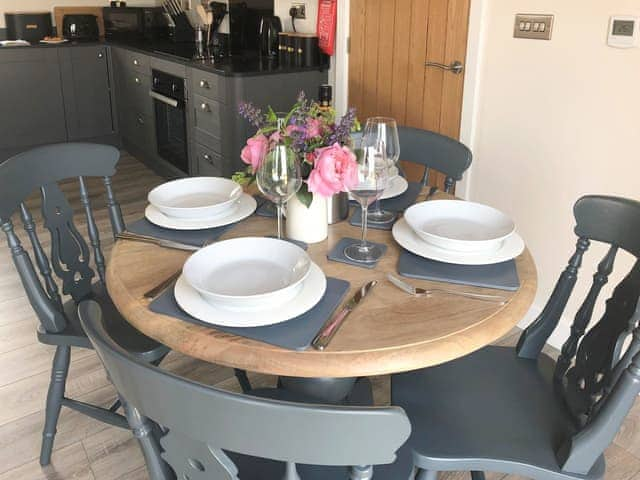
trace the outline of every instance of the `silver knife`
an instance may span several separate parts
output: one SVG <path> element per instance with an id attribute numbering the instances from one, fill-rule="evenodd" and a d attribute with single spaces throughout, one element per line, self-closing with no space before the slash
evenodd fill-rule
<path id="1" fill-rule="evenodd" d="M 363 285 L 339 312 L 335 313 L 322 327 L 312 342 L 312 346 L 318 350 L 324 350 L 347 317 L 372 289 L 378 282 L 374 280 Z"/>

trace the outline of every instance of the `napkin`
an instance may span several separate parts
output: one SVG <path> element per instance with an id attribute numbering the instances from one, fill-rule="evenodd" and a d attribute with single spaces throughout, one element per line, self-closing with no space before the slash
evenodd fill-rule
<path id="1" fill-rule="evenodd" d="M 202 246 L 208 241 L 215 240 L 228 230 L 234 227 L 238 223 L 235 223 L 219 227 L 199 230 L 177 230 L 161 227 L 149 222 L 145 217 L 129 224 L 126 230 L 130 232 L 149 236 L 160 239 L 183 243 L 195 246 Z"/>

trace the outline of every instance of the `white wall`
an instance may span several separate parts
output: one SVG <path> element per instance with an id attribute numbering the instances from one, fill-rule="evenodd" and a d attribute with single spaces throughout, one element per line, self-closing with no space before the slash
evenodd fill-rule
<path id="1" fill-rule="evenodd" d="M 640 83 L 640 49 L 620 50 L 606 47 L 607 23 L 611 14 L 640 15 L 640 3 L 636 0 L 484 0 L 482 39 L 483 50 L 480 54 L 473 144 L 474 160 L 467 185 L 470 199 L 494 205 L 513 216 L 536 261 L 539 277 L 539 287 L 532 315 L 540 311 L 574 248 L 572 205 L 582 195 L 588 193 L 612 194 L 640 199 Z M 515 13 L 555 13 L 553 37 L 550 42 L 511 38 Z M 576 291 L 583 293 L 570 304 L 565 319 L 551 341 L 557 346 L 566 336 L 569 324 L 591 281 L 591 276 L 604 251 L 599 245 L 587 255 Z M 618 273 L 612 277 L 607 292 L 631 265 L 629 256 L 618 262 Z"/>

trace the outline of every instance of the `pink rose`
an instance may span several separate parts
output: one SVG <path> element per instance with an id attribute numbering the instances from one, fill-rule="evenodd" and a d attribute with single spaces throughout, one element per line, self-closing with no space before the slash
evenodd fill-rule
<path id="1" fill-rule="evenodd" d="M 307 138 L 311 138 L 320 137 L 322 134 L 322 122 L 318 119 L 314 119 L 312 118 L 307 120 L 307 128 L 306 130 L 307 134 Z"/>
<path id="2" fill-rule="evenodd" d="M 357 164 L 356 156 L 349 148 L 341 146 L 337 143 L 334 145 L 317 150 L 315 165 L 308 178 L 308 190 L 324 197 L 329 197 L 336 193 L 346 191 L 356 185 L 358 181 Z"/>
<path id="3" fill-rule="evenodd" d="M 261 134 L 248 139 L 246 145 L 241 152 L 241 158 L 244 163 L 251 165 L 254 173 L 255 173 L 261 164 L 267 153 L 268 145 L 268 140 L 266 136 Z"/>

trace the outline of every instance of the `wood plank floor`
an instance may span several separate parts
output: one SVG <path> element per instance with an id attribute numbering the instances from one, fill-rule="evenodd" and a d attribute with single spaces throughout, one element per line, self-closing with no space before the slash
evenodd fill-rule
<path id="1" fill-rule="evenodd" d="M 143 480 L 148 478 L 141 453 L 129 432 L 107 426 L 67 409 L 62 409 L 51 466 L 42 469 L 38 463 L 45 394 L 48 385 L 52 348 L 38 343 L 35 334 L 37 320 L 31 309 L 12 264 L 6 244 L 2 239 L 0 247 L 0 480 L 70 479 L 79 480 Z M 140 218 L 146 203 L 146 193 L 163 180 L 130 156 L 123 154 L 114 181 L 116 195 L 121 204 L 126 222 Z M 113 399 L 115 393 L 94 353 L 76 348 L 73 352 L 67 392 L 72 397 L 107 406 Z M 611 480 L 640 480 L 640 403 L 637 402 L 615 443 L 607 452 L 608 467 L 606 479 Z M 238 388 L 231 370 L 202 362 L 172 352 L 163 364 L 165 368 L 192 379 L 234 390 Z M 88 184 L 107 257 L 112 244 L 104 202 L 103 190 L 99 181 Z M 62 186 L 77 213 L 77 226 L 84 232 L 76 182 Z M 388 402 L 388 377 L 374 378 L 376 401 L 380 403 Z M 252 382 L 258 385 L 274 385 L 274 378 L 261 375 L 251 375 Z M 35 196 L 27 202 L 35 218 L 39 220 L 38 200 Z M 516 480 L 514 476 L 488 474 L 491 480 Z M 500 343 L 515 344 L 518 332 L 514 331 Z M 468 477 L 461 473 L 449 473 L 440 477 L 452 480 Z M 14 225 L 21 225 L 19 218 L 14 218 Z"/>

